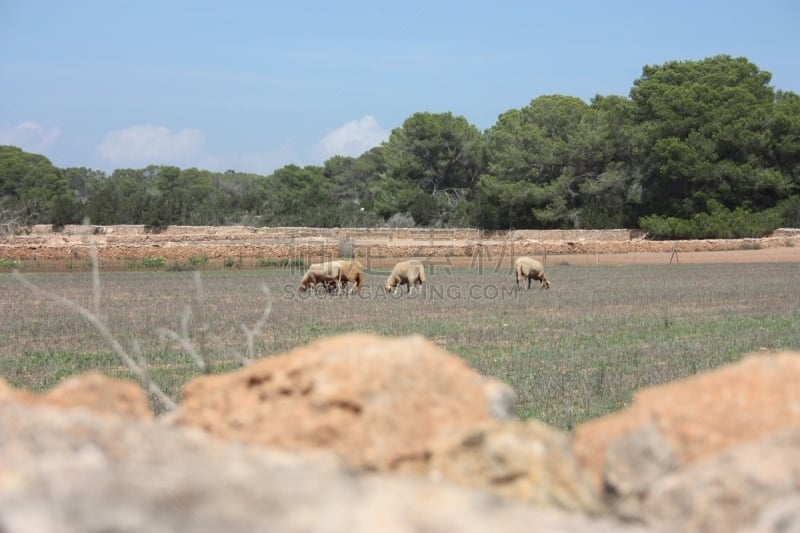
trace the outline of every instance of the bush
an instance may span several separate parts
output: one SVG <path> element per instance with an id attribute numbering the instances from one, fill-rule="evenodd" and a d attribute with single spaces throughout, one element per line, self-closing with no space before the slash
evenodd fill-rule
<path id="1" fill-rule="evenodd" d="M 260 268 L 270 267 L 291 268 L 305 268 L 305 260 L 299 258 L 291 259 L 275 259 L 259 258 L 256 263 L 256 266 Z"/>
<path id="2" fill-rule="evenodd" d="M 139 261 L 130 261 L 128 264 L 129 268 L 134 269 L 143 268 L 154 269 L 163 268 L 167 266 L 167 260 L 162 257 L 147 257 Z"/>
<path id="3" fill-rule="evenodd" d="M 208 261 L 208 257 L 206 256 L 193 256 L 189 258 L 189 260 L 190 264 L 195 267 L 201 267 L 206 265 Z"/>
<path id="4" fill-rule="evenodd" d="M 733 212 L 715 200 L 709 200 L 707 207 L 709 212 L 697 213 L 690 219 L 684 219 L 654 215 L 641 217 L 639 223 L 640 228 L 646 232 L 650 238 L 658 240 L 691 239 L 760 237 L 770 233 L 780 226 L 784 218 L 782 208 L 774 208 L 755 213 L 743 208 L 736 208 Z"/>
<path id="5" fill-rule="evenodd" d="M 387 219 L 383 227 L 394 228 L 412 228 L 416 226 L 416 223 L 413 217 L 408 213 L 401 213 L 397 212 L 390 216 L 388 220 Z"/>
<path id="6" fill-rule="evenodd" d="M 795 195 L 779 203 L 777 207 L 781 212 L 782 218 L 782 227 L 795 228 L 800 228 L 800 196 Z"/>
<path id="7" fill-rule="evenodd" d="M 3 258 L 0 258 L 0 268 L 9 269 L 9 270 L 14 269 L 21 265 L 21 261 Z"/>

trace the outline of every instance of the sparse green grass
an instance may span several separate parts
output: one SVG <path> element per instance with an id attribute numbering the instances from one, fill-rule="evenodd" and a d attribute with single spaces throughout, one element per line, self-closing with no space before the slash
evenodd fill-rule
<path id="1" fill-rule="evenodd" d="M 533 417 L 564 429 L 628 405 L 635 390 L 715 368 L 756 350 L 800 349 L 800 267 L 796 263 L 762 264 L 626 266 L 547 266 L 553 288 L 516 291 L 510 270 L 435 268 L 422 295 L 386 296 L 380 288 L 387 272 L 368 272 L 364 296 L 299 295 L 296 289 L 303 269 L 225 270 L 204 271 L 202 295 L 196 296 L 190 272 L 133 271 L 101 273 L 103 310 L 116 338 L 128 348 L 136 338 L 150 367 L 151 376 L 171 397 L 179 399 L 181 385 L 201 372 L 175 343 L 155 333 L 159 327 L 179 331 L 185 305 L 193 305 L 190 333 L 197 348 L 207 356 L 211 373 L 238 368 L 237 354 L 245 350 L 241 324 L 252 325 L 262 314 L 266 300 L 259 287 L 264 282 L 271 288 L 272 314 L 255 343 L 257 354 L 277 354 L 321 337 L 352 331 L 367 331 L 393 336 L 419 333 L 466 360 L 475 370 L 511 384 L 518 393 L 518 416 Z M 23 288 L 9 273 L 0 274 L 0 374 L 15 386 L 44 390 L 66 375 L 92 369 L 116 376 L 132 376 L 95 331 L 79 316 Z M 35 284 L 89 307 L 93 298 L 90 272 L 25 274 Z"/>
<path id="2" fill-rule="evenodd" d="M 5 269 L 9 270 L 9 271 L 19 267 L 22 263 L 21 261 L 17 260 L 8 259 L 0 257 L 0 269 Z"/>
<path id="3" fill-rule="evenodd" d="M 189 258 L 189 263 L 196 268 L 200 268 L 205 266 L 208 262 L 208 257 L 204 255 L 202 256 L 193 256 Z"/>
<path id="4" fill-rule="evenodd" d="M 128 262 L 128 268 L 133 269 L 150 269 L 155 270 L 162 269 L 166 267 L 168 263 L 166 258 L 160 257 L 146 257 L 140 260 L 132 261 Z"/>
<path id="5" fill-rule="evenodd" d="M 305 268 L 306 262 L 303 258 L 286 259 L 288 258 L 281 259 L 265 258 L 262 257 L 256 260 L 255 266 L 259 268 L 273 268 L 277 267 L 282 268 Z"/>

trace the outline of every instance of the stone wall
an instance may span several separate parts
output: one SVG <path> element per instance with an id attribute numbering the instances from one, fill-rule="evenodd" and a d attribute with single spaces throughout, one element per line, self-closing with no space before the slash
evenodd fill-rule
<path id="1" fill-rule="evenodd" d="M 768 237 L 756 239 L 722 239 L 663 241 L 648 241 L 645 235 L 635 230 L 517 230 L 487 231 L 474 229 L 360 228 L 282 228 L 173 226 L 157 231 L 134 225 L 106 226 L 67 226 L 55 233 L 50 225 L 36 225 L 26 234 L 0 237 L 0 258 L 8 260 L 81 260 L 89 257 L 92 246 L 96 247 L 100 260 L 137 260 L 155 256 L 173 260 L 185 260 L 202 255 L 210 259 L 234 258 L 239 260 L 312 258 L 323 259 L 351 255 L 361 258 L 395 258 L 410 257 L 431 258 L 454 257 L 509 257 L 519 255 L 614 254 L 637 252 L 690 252 L 744 250 L 800 245 L 800 229 L 780 229 Z"/>

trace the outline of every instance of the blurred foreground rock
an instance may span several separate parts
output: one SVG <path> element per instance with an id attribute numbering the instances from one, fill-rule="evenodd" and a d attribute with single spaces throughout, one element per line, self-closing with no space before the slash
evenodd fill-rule
<path id="1" fill-rule="evenodd" d="M 95 372 L 87 372 L 82 374 L 64 379 L 57 386 L 43 394 L 33 394 L 24 390 L 12 389 L 0 378 L 0 401 L 11 399 L 21 403 L 44 405 L 67 408 L 80 407 L 101 414 L 130 417 L 146 420 L 153 418 L 146 394 L 140 386 L 132 382 L 108 377 Z"/>
<path id="2" fill-rule="evenodd" d="M 783 496 L 800 493 L 800 353 L 785 353 L 750 355 L 738 363 L 680 381 L 640 391 L 629 409 L 578 426 L 573 433 L 573 449 L 598 488 L 602 487 L 614 513 L 628 518 L 637 519 L 666 531 L 732 531 L 758 520 L 762 509 Z M 800 509 L 795 509 L 793 523 L 800 523 Z M 784 531 L 776 524 L 774 531 Z"/>
<path id="3" fill-rule="evenodd" d="M 178 425 L 200 427 L 215 436 L 290 450 L 331 449 L 357 470 L 419 473 L 491 489 L 518 500 L 582 511 L 597 511 L 600 506 L 571 453 L 567 436 L 542 424 L 513 424 L 486 426 L 490 421 L 512 419 L 514 394 L 508 386 L 482 376 L 432 342 L 418 336 L 394 339 L 364 334 L 350 334 L 324 339 L 277 357 L 266 358 L 230 375 L 199 377 L 185 386 L 182 402 L 173 420 Z"/>
<path id="4" fill-rule="evenodd" d="M 86 409 L 58 409 L 51 406 L 19 403 L 6 396 L 0 403 L 0 530 L 4 533 L 82 533 L 92 531 L 152 532 L 156 531 L 219 532 L 251 531 L 352 533 L 437 531 L 459 533 L 554 531 L 587 532 L 637 531 L 608 518 L 589 517 L 560 510 L 511 502 L 490 493 L 429 480 L 422 477 L 358 475 L 330 453 L 293 453 L 212 438 L 196 429 L 168 427 L 155 422 L 105 416 Z"/>
<path id="5" fill-rule="evenodd" d="M 571 436 L 533 420 L 522 422 L 511 419 L 512 391 L 503 384 L 479 376 L 458 359 L 420 337 L 393 339 L 354 334 L 325 339 L 226 375 L 200 378 L 187 385 L 184 401 L 177 411 L 154 421 L 136 385 L 91 374 L 73 378 L 41 396 L 13 389 L 0 380 L 0 529 L 1 533 L 111 531 L 461 532 L 508 531 L 800 531 L 800 354 L 757 355 L 716 371 L 640 392 L 630 409 L 579 426 Z"/>
<path id="6" fill-rule="evenodd" d="M 332 449 L 360 470 L 423 472 L 427 467 L 434 443 L 440 435 L 461 431 L 495 418 L 512 418 L 514 392 L 507 386 L 479 375 L 457 357 L 419 336 L 393 339 L 364 334 L 350 334 L 328 338 L 295 349 L 284 355 L 262 359 L 236 372 L 198 378 L 184 386 L 182 401 L 175 418 L 176 424 L 200 427 L 215 436 L 288 449 Z"/>
<path id="7" fill-rule="evenodd" d="M 462 433 L 446 435 L 434 449 L 430 463 L 430 474 L 435 478 L 440 477 L 463 485 L 488 488 L 511 499 L 563 508 L 568 510 L 598 512 L 602 507 L 598 494 L 587 481 L 570 449 L 568 435 L 535 420 L 524 422 L 489 422 Z"/>

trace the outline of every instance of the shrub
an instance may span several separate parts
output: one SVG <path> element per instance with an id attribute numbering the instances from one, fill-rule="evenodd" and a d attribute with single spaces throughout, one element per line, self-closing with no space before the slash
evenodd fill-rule
<path id="1" fill-rule="evenodd" d="M 190 264 L 195 267 L 202 267 L 206 265 L 208 261 L 208 257 L 206 256 L 193 256 L 189 258 L 189 260 Z"/>
<path id="2" fill-rule="evenodd" d="M 778 207 L 755 213 L 740 207 L 732 211 L 713 199 L 707 203 L 708 212 L 697 213 L 689 219 L 684 219 L 654 215 L 646 216 L 639 219 L 640 228 L 647 232 L 650 238 L 658 240 L 689 239 L 761 237 L 773 231 L 780 226 L 783 219 L 783 211 Z"/>
<path id="3" fill-rule="evenodd" d="M 305 268 L 305 260 L 299 258 L 289 259 L 286 258 L 282 259 L 259 258 L 256 262 L 256 266 L 260 268 L 276 267 L 283 268 Z"/>
<path id="4" fill-rule="evenodd" d="M 21 261 L 12 259 L 0 258 L 0 268 L 3 268 L 11 270 L 16 268 L 21 265 Z"/>
<path id="5" fill-rule="evenodd" d="M 156 269 L 165 267 L 167 264 L 167 260 L 162 257 L 147 257 L 142 260 L 142 266 L 146 268 L 151 268 Z"/>
<path id="6" fill-rule="evenodd" d="M 166 267 L 167 263 L 166 259 L 162 257 L 147 257 L 138 261 L 135 260 L 128 263 L 129 268 L 133 269 L 144 268 L 155 269 L 162 268 Z"/>
<path id="7" fill-rule="evenodd" d="M 781 212 L 782 218 L 782 227 L 796 228 L 800 228 L 800 195 L 795 195 L 779 203 L 777 207 Z"/>

